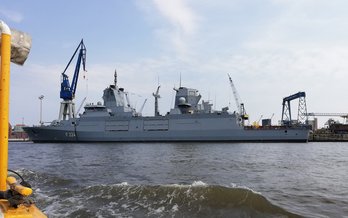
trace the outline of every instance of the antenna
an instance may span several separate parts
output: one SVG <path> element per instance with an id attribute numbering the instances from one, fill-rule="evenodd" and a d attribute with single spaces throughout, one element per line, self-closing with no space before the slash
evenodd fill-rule
<path id="1" fill-rule="evenodd" d="M 182 87 L 181 84 L 181 71 L 180 73 L 180 79 L 179 88 Z"/>
<path id="2" fill-rule="evenodd" d="M 214 104 L 214 110 L 216 110 L 216 95 L 215 93 Z"/>
<path id="3" fill-rule="evenodd" d="M 114 79 L 114 84 L 116 88 L 117 86 L 117 72 L 115 68 Z"/>
<path id="4" fill-rule="evenodd" d="M 156 93 L 153 93 L 153 95 L 155 98 L 155 116 L 160 116 L 158 108 L 158 100 L 160 97 L 159 92 L 160 86 L 158 86 L 157 89 Z"/>

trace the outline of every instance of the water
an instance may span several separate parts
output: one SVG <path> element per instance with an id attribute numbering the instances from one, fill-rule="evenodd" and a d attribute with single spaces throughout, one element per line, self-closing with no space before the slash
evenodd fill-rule
<path id="1" fill-rule="evenodd" d="M 9 168 L 18 171 L 33 185 L 35 193 L 33 197 L 38 207 L 51 217 L 348 217 L 348 143 L 180 143 L 99 143 L 77 144 L 36 144 L 30 143 L 9 143 Z"/>

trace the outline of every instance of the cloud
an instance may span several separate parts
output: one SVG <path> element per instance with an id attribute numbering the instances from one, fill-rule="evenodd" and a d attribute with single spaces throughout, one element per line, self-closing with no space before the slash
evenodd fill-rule
<path id="1" fill-rule="evenodd" d="M 175 26 L 176 30 L 181 32 L 184 34 L 193 34 L 196 28 L 196 16 L 191 9 L 187 6 L 183 0 L 171 1 L 153 0 L 154 3 L 157 8 L 162 15 L 174 26 Z"/>
<path id="2" fill-rule="evenodd" d="M 343 9 L 348 7 L 348 1 L 335 1 L 313 0 L 296 1 L 282 0 L 272 0 L 271 2 L 282 12 L 277 14 L 271 20 L 262 27 L 262 31 L 256 32 L 253 34 L 245 44 L 247 48 L 263 50 L 278 50 L 282 49 L 285 50 L 289 49 L 292 50 L 334 46 L 338 45 L 342 46 L 342 44 L 347 45 L 347 34 L 346 27 L 348 24 L 348 16 L 345 10 Z"/>
<path id="3" fill-rule="evenodd" d="M 0 16 L 5 18 L 5 20 L 9 20 L 13 22 L 18 23 L 22 22 L 23 18 L 23 16 L 20 12 L 6 9 L 2 8 L 0 8 Z"/>
<path id="4" fill-rule="evenodd" d="M 154 31 L 155 35 L 159 38 L 164 45 L 163 48 L 168 47 L 167 43 L 170 42 L 170 46 L 176 52 L 183 57 L 189 54 L 190 50 L 190 46 L 189 45 L 195 35 L 198 28 L 198 21 L 199 19 L 195 12 L 189 7 L 185 1 L 181 0 L 172 1 L 152 0 L 154 7 L 155 11 L 163 18 L 166 24 L 158 25 Z M 151 14 L 153 10 L 147 12 L 147 16 L 154 16 Z M 162 23 L 163 19 L 159 19 L 158 18 Z"/>
<path id="5" fill-rule="evenodd" d="M 43 95 L 45 96 L 43 103 L 43 117 L 46 118 L 45 121 L 51 121 L 58 117 L 59 103 L 60 76 L 59 74 L 65 66 L 53 65 L 46 65 L 26 63 L 24 66 L 11 65 L 11 80 L 10 103 L 10 118 L 11 124 L 17 124 L 22 122 L 20 118 L 24 118 L 25 124 L 38 124 L 39 120 L 39 103 L 38 96 Z M 50 120 L 46 120 L 49 116 Z"/>

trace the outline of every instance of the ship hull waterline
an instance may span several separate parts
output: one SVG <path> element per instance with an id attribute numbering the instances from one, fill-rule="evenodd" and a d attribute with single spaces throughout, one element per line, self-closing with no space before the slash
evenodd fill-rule
<path id="1" fill-rule="evenodd" d="M 182 120 L 178 120 L 173 125 L 169 120 L 169 126 L 172 126 L 172 130 L 169 128 L 163 128 L 159 125 L 158 129 L 146 129 L 144 121 L 138 119 L 133 125 L 123 126 L 123 130 L 120 126 L 105 125 L 106 121 L 100 122 L 92 122 L 99 124 L 92 126 L 91 122 L 86 122 L 80 121 L 80 125 L 48 126 L 26 127 L 26 131 L 33 142 L 308 142 L 309 129 L 303 128 L 287 128 L 283 127 L 275 128 L 238 128 L 231 126 L 229 128 L 224 125 L 207 125 L 212 122 L 207 119 L 186 121 Z M 220 119 L 229 122 L 228 117 Z M 119 123 L 124 121 L 116 121 Z M 207 123 L 205 126 L 204 121 Z"/>

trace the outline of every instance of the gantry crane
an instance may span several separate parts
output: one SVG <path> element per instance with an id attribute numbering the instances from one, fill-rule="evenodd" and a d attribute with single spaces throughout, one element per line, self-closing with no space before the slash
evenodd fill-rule
<path id="1" fill-rule="evenodd" d="M 62 74 L 61 73 L 62 78 L 61 85 L 60 96 L 63 100 L 61 104 L 59 115 L 59 121 L 62 120 L 66 120 L 66 117 L 71 118 L 75 116 L 75 106 L 73 100 L 75 97 L 76 90 L 78 81 L 81 63 L 82 62 L 84 72 L 85 71 L 86 57 L 86 48 L 83 42 L 83 40 L 81 40 L 73 55 L 67 65 Z M 69 78 L 66 74 L 66 72 L 71 63 L 78 51 L 79 51 L 75 68 L 73 78 L 71 85 L 70 86 Z"/>
<path id="2" fill-rule="evenodd" d="M 296 122 L 300 124 L 307 124 L 308 120 L 307 111 L 306 102 L 305 98 L 306 96 L 305 92 L 298 92 L 298 93 L 291 95 L 287 97 L 283 98 L 282 109 L 282 116 L 281 121 L 283 125 L 292 125 L 293 119 L 292 121 L 291 112 L 291 108 L 290 103 L 292 100 L 299 99 L 298 110 L 298 116 Z"/>
<path id="3" fill-rule="evenodd" d="M 242 126 L 244 126 L 244 121 L 249 119 L 248 113 L 247 115 L 245 110 L 244 103 L 239 103 L 241 102 L 240 97 L 237 91 L 236 87 L 235 87 L 230 75 L 228 74 L 229 79 L 232 90 L 234 96 L 238 111 L 239 115 L 239 121 Z"/>

